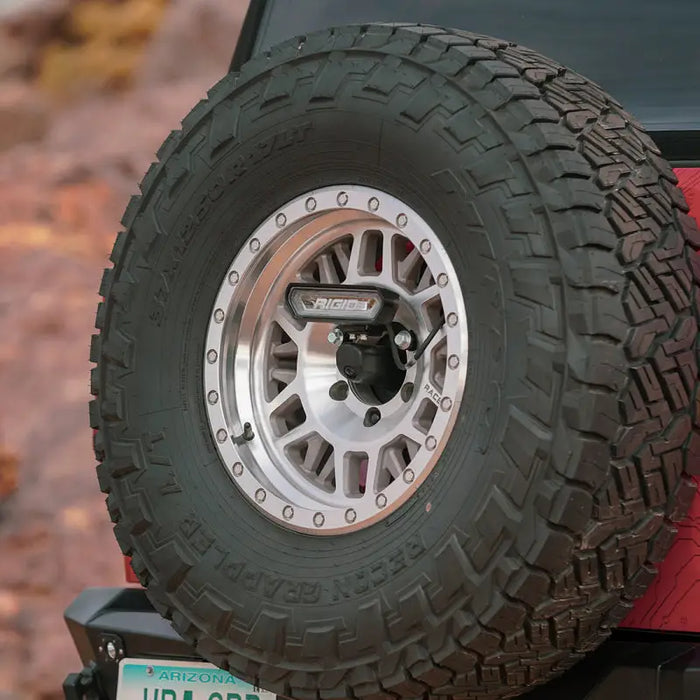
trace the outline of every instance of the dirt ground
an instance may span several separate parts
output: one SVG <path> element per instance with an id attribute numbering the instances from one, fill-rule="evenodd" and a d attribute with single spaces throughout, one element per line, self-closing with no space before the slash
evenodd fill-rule
<path id="1" fill-rule="evenodd" d="M 127 92 L 94 92 L 66 105 L 46 107 L 39 97 L 21 88 L 17 103 L 7 102 L 15 87 L 0 82 L 0 125 L 9 112 L 11 124 L 20 124 L 29 98 L 40 100 L 39 133 L 20 133 L 15 144 L 0 143 L 0 700 L 61 697 L 61 684 L 66 672 L 79 670 L 79 661 L 62 620 L 62 610 L 85 586 L 122 585 L 122 562 L 96 481 L 87 412 L 90 363 L 88 353 L 100 278 L 124 207 L 162 140 L 226 68 L 247 1 L 192 0 L 174 3 L 139 76 Z"/>

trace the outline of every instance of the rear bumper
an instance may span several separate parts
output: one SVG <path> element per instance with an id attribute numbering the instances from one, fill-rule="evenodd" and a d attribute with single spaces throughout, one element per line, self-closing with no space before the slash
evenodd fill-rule
<path id="1" fill-rule="evenodd" d="M 81 672 L 69 674 L 64 684 L 65 700 L 116 700 L 118 663 L 121 657 L 174 659 L 196 661 L 201 659 L 193 650 L 152 607 L 141 588 L 92 588 L 84 591 L 66 610 L 65 619 L 84 668 Z M 639 700 L 697 700 L 700 696 L 700 638 L 630 630 L 620 630 L 596 651 L 561 677 L 522 696 L 526 700 L 619 700 L 624 697 Z M 111 659 L 108 651 L 114 648 L 115 658 Z"/>

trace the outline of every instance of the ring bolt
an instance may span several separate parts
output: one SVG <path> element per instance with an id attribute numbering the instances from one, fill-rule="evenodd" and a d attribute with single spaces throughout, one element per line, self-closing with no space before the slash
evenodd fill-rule
<path id="1" fill-rule="evenodd" d="M 349 392 L 349 388 L 347 382 L 341 380 L 336 382 L 331 386 L 329 390 L 329 397 L 335 401 L 344 401 L 347 397 Z"/>
<path id="2" fill-rule="evenodd" d="M 364 427 L 369 427 L 373 426 L 377 424 L 381 418 L 381 414 L 379 410 L 374 407 L 370 407 L 367 411 L 365 415 L 364 422 Z"/>

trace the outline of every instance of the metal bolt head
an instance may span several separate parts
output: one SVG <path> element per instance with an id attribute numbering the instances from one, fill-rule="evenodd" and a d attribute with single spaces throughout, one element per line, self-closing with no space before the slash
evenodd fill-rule
<path id="1" fill-rule="evenodd" d="M 350 508 L 346 510 L 345 514 L 345 518 L 346 522 L 351 523 L 355 522 L 357 515 L 355 510 L 351 508 Z"/>
<path id="2" fill-rule="evenodd" d="M 329 343 L 338 346 L 342 344 L 344 339 L 343 331 L 339 328 L 335 326 L 328 334 L 327 339 Z"/>
<path id="3" fill-rule="evenodd" d="M 218 354 L 216 350 L 212 349 L 210 349 L 207 353 L 207 360 L 210 364 L 214 364 L 216 362 L 218 358 Z"/>
<path id="4" fill-rule="evenodd" d="M 440 273 L 437 278 L 437 283 L 439 287 L 443 288 L 447 286 L 448 282 L 448 276 L 444 273 Z"/>
<path id="5" fill-rule="evenodd" d="M 305 206 L 306 210 L 310 212 L 315 210 L 317 205 L 316 199 L 312 197 L 308 197 L 305 203 Z"/>
<path id="6" fill-rule="evenodd" d="M 253 238 L 250 242 L 249 246 L 251 251 L 253 252 L 257 252 L 260 248 L 260 242 L 257 238 Z"/>
<path id="7" fill-rule="evenodd" d="M 457 325 L 458 319 L 457 314 L 453 313 L 449 313 L 447 316 L 447 322 L 448 326 L 453 327 Z"/>
<path id="8" fill-rule="evenodd" d="M 149 666 L 146 667 L 146 674 L 149 676 L 153 676 L 154 674 L 154 667 L 149 665 Z"/>
<path id="9" fill-rule="evenodd" d="M 279 213 L 276 217 L 275 221 L 278 228 L 283 228 L 286 224 L 287 220 L 286 216 L 282 213 Z"/>
<path id="10" fill-rule="evenodd" d="M 260 488 L 255 492 L 255 500 L 260 503 L 264 502 L 266 498 L 266 492 L 264 489 Z"/>
<path id="11" fill-rule="evenodd" d="M 345 191 L 341 192 L 337 195 L 337 203 L 341 206 L 346 206 L 348 202 L 348 195 Z"/>
<path id="12" fill-rule="evenodd" d="M 228 276 L 228 280 L 231 285 L 236 285 L 239 281 L 239 275 L 237 271 L 231 271 Z"/>
<path id="13" fill-rule="evenodd" d="M 398 226 L 402 228 L 406 226 L 408 221 L 407 217 L 404 213 L 400 213 L 397 217 L 396 221 Z"/>
<path id="14" fill-rule="evenodd" d="M 286 520 L 290 520 L 292 519 L 294 515 L 294 508 L 288 505 L 284 507 L 282 512 L 283 516 Z"/>
<path id="15" fill-rule="evenodd" d="M 459 366 L 460 362 L 459 358 L 458 356 L 453 354 L 449 356 L 448 360 L 448 364 L 449 368 L 454 369 L 455 369 Z"/>
<path id="16" fill-rule="evenodd" d="M 349 392 L 349 388 L 347 382 L 340 380 L 332 385 L 329 390 L 329 397 L 335 401 L 344 401 L 348 396 Z"/>
<path id="17" fill-rule="evenodd" d="M 243 467 L 242 463 L 236 461 L 233 465 L 232 470 L 234 475 L 238 477 L 242 475 L 243 471 Z"/>
<path id="18" fill-rule="evenodd" d="M 394 342 L 397 347 L 401 350 L 408 350 L 411 346 L 413 342 L 413 337 L 410 331 L 406 330 L 400 330 L 394 337 Z"/>
<path id="19" fill-rule="evenodd" d="M 381 419 L 381 413 L 376 407 L 372 407 L 367 410 L 363 423 L 364 427 L 371 427 L 377 424 Z"/>
<path id="20" fill-rule="evenodd" d="M 404 470 L 403 474 L 403 478 L 406 483 L 412 483 L 415 477 L 415 475 L 412 469 L 408 468 Z"/>
<path id="21" fill-rule="evenodd" d="M 106 651 L 107 655 L 111 660 L 115 660 L 117 656 L 117 650 L 114 642 L 110 641 L 106 644 Z"/>
<path id="22" fill-rule="evenodd" d="M 316 527 L 320 527 L 324 525 L 325 519 L 323 514 L 319 512 L 318 512 L 314 514 L 313 518 L 313 522 Z"/>
<path id="23" fill-rule="evenodd" d="M 435 449 L 437 445 L 437 441 L 435 437 L 433 436 L 428 436 L 425 441 L 425 445 L 428 450 L 433 450 Z"/>
<path id="24" fill-rule="evenodd" d="M 383 508 L 386 506 L 387 502 L 387 498 L 385 494 L 381 493 L 379 494 L 378 494 L 375 500 L 376 504 L 379 508 Z"/>
<path id="25" fill-rule="evenodd" d="M 372 211 L 376 211 L 379 207 L 379 200 L 375 197 L 373 197 L 369 199 L 368 204 L 368 208 Z"/>
<path id="26" fill-rule="evenodd" d="M 209 391 L 207 397 L 207 401 L 208 399 L 209 404 L 213 405 L 217 403 L 219 399 L 219 394 L 215 391 Z"/>
<path id="27" fill-rule="evenodd" d="M 453 403 L 451 399 L 448 397 L 443 397 L 440 402 L 440 406 L 443 411 L 449 411 L 452 407 Z"/>
<path id="28" fill-rule="evenodd" d="M 222 323 L 224 319 L 225 315 L 223 310 L 219 308 L 215 310 L 214 315 L 214 319 L 216 323 Z"/>
<path id="29" fill-rule="evenodd" d="M 427 254 L 431 249 L 431 242 L 426 239 L 425 239 L 420 242 L 420 250 L 422 253 Z"/>
<path id="30" fill-rule="evenodd" d="M 217 440 L 219 443 L 223 443 L 226 441 L 227 437 L 227 431 L 224 429 L 219 429 L 216 434 Z"/>

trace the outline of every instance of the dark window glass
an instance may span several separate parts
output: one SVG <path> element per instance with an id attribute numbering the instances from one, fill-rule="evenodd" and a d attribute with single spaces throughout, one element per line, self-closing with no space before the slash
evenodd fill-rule
<path id="1" fill-rule="evenodd" d="M 265 50 L 283 39 L 333 25 L 378 21 L 393 22 L 419 22 L 460 28 L 511 40 L 530 47 L 567 65 L 600 84 L 651 130 L 700 130 L 700 0 L 536 0 L 269 0 L 255 51 Z"/>

